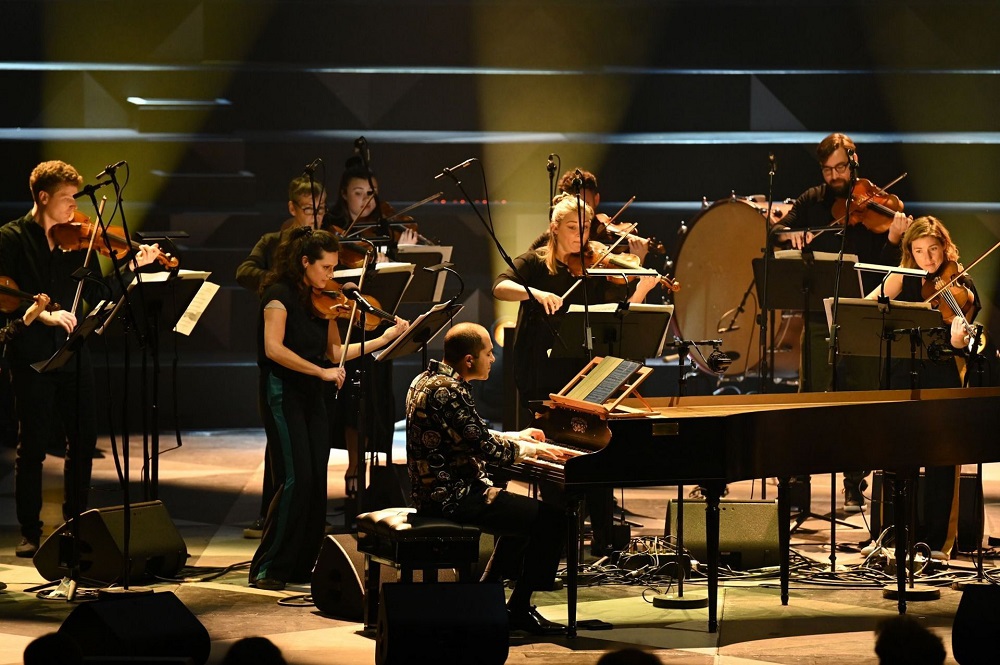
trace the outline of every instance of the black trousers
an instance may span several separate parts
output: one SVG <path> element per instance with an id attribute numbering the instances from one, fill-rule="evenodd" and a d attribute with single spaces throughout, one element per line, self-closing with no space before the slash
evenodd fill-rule
<path id="1" fill-rule="evenodd" d="M 498 580 L 506 577 L 517 579 L 515 589 L 529 594 L 537 590 L 551 590 L 560 561 L 567 530 L 565 513 L 552 505 L 496 488 L 489 488 L 486 492 L 473 495 L 462 500 L 457 511 L 447 517 L 457 522 L 479 526 L 484 531 L 498 537 L 495 547 L 483 579 Z M 506 569 L 512 562 L 519 566 L 518 570 Z"/>
<path id="2" fill-rule="evenodd" d="M 277 487 L 266 517 L 263 537 L 251 563 L 250 581 L 266 578 L 295 583 L 309 581 L 324 536 L 327 494 L 327 466 L 329 458 L 329 439 L 326 412 L 323 403 L 321 385 L 315 384 L 313 388 L 295 385 L 271 375 L 268 381 L 268 404 L 276 426 L 277 437 L 273 462 L 273 471 Z"/>
<path id="3" fill-rule="evenodd" d="M 79 372 L 76 360 L 71 360 L 65 369 L 40 374 L 29 366 L 12 367 L 12 385 L 15 397 L 15 407 L 21 431 L 16 451 L 15 470 L 15 495 L 17 516 L 23 537 L 37 538 L 41 536 L 42 480 L 43 463 L 49 443 L 57 442 L 65 449 L 63 518 L 67 519 L 87 509 L 93 456 L 96 445 L 95 383 L 89 353 L 79 353 Z"/>

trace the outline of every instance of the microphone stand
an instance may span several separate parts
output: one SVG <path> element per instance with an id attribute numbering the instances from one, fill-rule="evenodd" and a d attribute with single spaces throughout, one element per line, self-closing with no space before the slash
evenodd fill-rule
<path id="1" fill-rule="evenodd" d="M 593 360 L 593 349 L 592 330 L 590 322 L 589 305 L 588 271 L 585 258 L 585 224 L 590 225 L 590 220 L 584 220 L 585 208 L 582 193 L 586 191 L 585 185 L 578 172 L 577 178 L 573 181 L 577 192 L 576 198 L 578 215 L 578 226 L 580 245 L 580 251 L 583 291 L 584 308 L 583 312 L 584 334 L 584 346 L 588 361 Z"/>
<path id="2" fill-rule="evenodd" d="M 841 232 L 841 241 L 836 265 L 832 311 L 832 322 L 830 326 L 829 359 L 831 366 L 831 391 L 838 392 L 838 377 L 839 343 L 838 336 L 839 330 L 838 319 L 840 283 L 847 238 L 847 231 L 849 224 L 853 193 L 858 177 L 855 158 L 853 151 L 848 155 L 849 161 L 850 177 L 846 200 L 844 223 Z M 836 573 L 836 559 L 837 543 L 836 528 L 837 524 L 836 515 L 837 500 L 836 483 L 836 472 L 831 472 L 831 552 L 830 556 L 831 572 Z"/>
<path id="3" fill-rule="evenodd" d="M 774 345 L 770 343 L 771 353 L 770 363 L 767 358 L 768 346 L 768 317 L 773 315 L 768 308 L 768 270 L 772 252 L 772 240 L 770 223 L 773 205 L 773 181 L 776 170 L 775 160 L 771 153 L 768 177 L 768 204 L 767 213 L 764 220 L 765 232 L 765 239 L 761 291 L 761 310 L 759 316 L 759 352 L 760 358 L 758 367 L 759 391 L 763 394 L 768 392 L 768 384 L 773 382 Z M 773 323 L 771 328 L 773 336 Z"/>
<path id="4" fill-rule="evenodd" d="M 548 329 L 555 341 L 565 350 L 566 345 L 553 324 L 545 314 L 544 309 L 524 277 L 517 268 L 496 234 L 491 221 L 485 219 L 463 186 L 461 181 L 455 174 L 454 170 L 444 169 L 443 173 L 452 179 L 462 193 L 464 198 L 469 204 L 485 230 L 492 240 L 501 258 L 510 269 L 516 280 L 526 290 L 527 300 L 531 302 L 540 314 L 540 319 Z M 489 212 L 489 200 L 487 195 L 484 199 Z M 485 189 L 485 175 L 483 179 Z"/>
<path id="5" fill-rule="evenodd" d="M 554 153 L 549 155 L 546 169 L 548 173 L 549 185 L 548 210 L 547 218 L 551 220 L 552 211 L 554 207 L 553 202 L 556 190 L 555 175 L 558 169 L 557 165 L 552 158 L 555 157 L 561 162 L 561 158 Z"/>

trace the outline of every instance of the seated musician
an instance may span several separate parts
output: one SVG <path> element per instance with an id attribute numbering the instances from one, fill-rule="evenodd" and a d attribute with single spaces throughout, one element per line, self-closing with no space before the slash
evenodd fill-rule
<path id="1" fill-rule="evenodd" d="M 929 274 L 924 278 L 891 274 L 885 279 L 884 293 L 887 298 L 908 302 L 920 302 L 926 299 L 922 292 L 926 286 L 933 293 L 936 278 L 947 265 L 956 266 L 959 256 L 958 249 L 953 242 L 946 227 L 936 217 L 924 216 L 912 221 L 902 237 L 900 267 L 924 270 Z M 957 531 L 958 480 L 959 468 L 955 466 L 926 467 L 923 489 L 923 519 L 918 527 L 917 540 L 926 542 L 937 558 L 947 558 L 954 544 Z M 921 388 L 961 387 L 962 383 L 956 358 L 946 356 L 942 361 L 919 360 L 918 373 Z M 950 322 L 950 343 L 961 355 L 971 341 L 961 316 L 955 316 Z M 898 386 L 909 385 L 910 358 L 893 359 L 893 384 Z M 960 288 L 968 290 L 967 296 L 972 305 L 967 321 L 971 323 L 981 306 L 970 276 L 966 275 L 959 279 Z M 865 297 L 875 299 L 882 295 L 882 288 L 877 288 Z"/>
<path id="2" fill-rule="evenodd" d="M 500 300 L 520 302 L 512 349 L 514 354 L 514 375 L 522 406 L 531 410 L 533 401 L 544 400 L 552 393 L 558 393 L 586 364 L 588 360 L 582 350 L 578 357 L 551 357 L 550 352 L 557 343 L 552 334 L 570 304 L 619 302 L 625 300 L 639 304 L 658 281 L 653 277 L 642 277 L 633 286 L 616 285 L 604 278 L 590 280 L 562 298 L 578 279 L 579 270 L 569 266 L 580 261 L 580 214 L 575 196 L 565 194 L 558 198 L 552 212 L 547 246 L 524 253 L 513 261 L 516 271 L 509 270 L 500 274 L 494 282 L 493 295 Z M 591 547 L 594 556 L 604 556 L 611 547 L 612 497 L 608 489 L 597 489 L 587 493 L 586 499 L 594 535 Z M 559 504 L 565 502 L 562 493 L 551 483 L 539 483 L 544 499 Z M 592 219 L 593 211 L 589 205 L 583 204 L 582 219 Z M 528 300 L 528 292 L 520 278 L 525 280 L 538 304 Z M 589 226 L 583 228 L 584 243 L 589 243 Z"/>
<path id="3" fill-rule="evenodd" d="M 473 323 L 458 323 L 445 336 L 443 361 L 431 361 L 426 371 L 416 377 L 408 389 L 406 400 L 407 459 L 414 504 L 420 514 L 442 516 L 460 523 L 474 524 L 499 538 L 482 580 L 498 582 L 506 575 L 494 569 L 496 561 L 518 561 L 520 569 L 512 574 L 517 580 L 507 605 L 511 629 L 538 634 L 560 634 L 565 627 L 545 620 L 529 602 L 534 590 L 551 590 L 559 564 L 566 529 L 564 513 L 550 505 L 494 487 L 484 471 L 485 462 L 506 466 L 527 456 L 563 461 L 568 453 L 544 442 L 544 432 L 530 428 L 514 434 L 491 431 L 476 409 L 469 381 L 487 379 L 495 357 L 487 329 Z"/>

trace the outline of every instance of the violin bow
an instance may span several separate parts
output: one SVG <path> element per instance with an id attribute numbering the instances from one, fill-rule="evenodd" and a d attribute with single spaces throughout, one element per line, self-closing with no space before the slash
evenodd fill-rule
<path id="1" fill-rule="evenodd" d="M 605 225 L 606 226 L 615 223 L 615 220 L 635 201 L 636 197 L 633 195 L 615 214 L 615 215 L 611 217 Z M 633 230 L 637 225 L 638 224 L 633 224 Z"/>
<path id="2" fill-rule="evenodd" d="M 88 263 L 93 251 L 93 246 L 97 235 L 95 225 L 91 223 L 91 229 L 90 238 L 84 262 L 84 267 Z M 71 312 L 75 315 L 82 295 L 82 291 L 84 280 L 80 278 L 76 291 Z M 100 220 L 107 201 L 107 197 L 103 196 L 99 205 L 97 213 Z"/>
<path id="3" fill-rule="evenodd" d="M 633 222 L 628 229 L 620 235 L 618 239 L 608 246 L 595 262 L 595 264 L 604 260 L 618 244 L 622 242 L 639 224 Z M 586 269 L 584 269 L 584 274 L 577 279 L 561 297 L 563 301 L 580 283 L 585 277 Z M 583 265 L 583 252 L 581 247 L 581 265 Z"/>
<path id="4" fill-rule="evenodd" d="M 438 192 L 420 201 L 414 203 L 400 210 L 385 218 L 384 221 L 390 221 L 402 215 L 423 205 L 443 196 L 443 192 Z"/>
<path id="5" fill-rule="evenodd" d="M 883 193 L 906 177 L 909 173 L 905 172 L 896 178 L 883 187 L 878 187 L 879 193 Z M 876 194 L 873 194 L 868 197 L 856 203 L 856 207 L 865 205 L 871 201 Z M 830 226 L 835 226 L 840 224 L 845 221 L 845 217 L 841 217 L 830 224 Z"/>
<path id="6" fill-rule="evenodd" d="M 946 290 L 950 288 L 958 279 L 967 274 L 970 270 L 987 257 L 1000 246 L 1000 241 L 997 241 L 992 247 L 976 259 L 967 267 L 958 273 L 946 284 L 929 297 L 924 300 L 925 303 L 929 302 Z"/>
<path id="7" fill-rule="evenodd" d="M 356 316 L 358 308 L 358 301 L 352 299 L 351 311 L 348 320 L 348 326 L 338 367 L 343 368 L 346 361 L 347 350 L 349 346 L 352 329 L 354 325 L 354 317 Z M 363 286 L 365 276 L 367 272 L 368 258 L 371 251 L 371 247 L 366 250 L 365 266 L 361 271 L 358 281 L 358 290 L 360 293 Z M 362 328 L 364 323 L 362 316 Z"/>

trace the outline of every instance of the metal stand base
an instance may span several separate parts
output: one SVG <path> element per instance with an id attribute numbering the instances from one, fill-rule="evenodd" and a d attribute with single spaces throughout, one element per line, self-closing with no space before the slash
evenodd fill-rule
<path id="1" fill-rule="evenodd" d="M 915 585 L 911 586 L 907 586 L 905 590 L 905 599 L 909 601 L 932 600 L 940 599 L 940 589 L 936 587 L 931 587 L 923 585 Z M 882 592 L 883 598 L 893 600 L 899 600 L 898 589 L 894 586 L 884 588 Z"/>
<path id="2" fill-rule="evenodd" d="M 662 609 L 696 609 L 705 608 L 709 605 L 707 595 L 702 595 L 698 593 L 691 594 L 687 593 L 683 596 L 678 596 L 666 594 L 657 595 L 653 597 L 653 606 Z"/>

